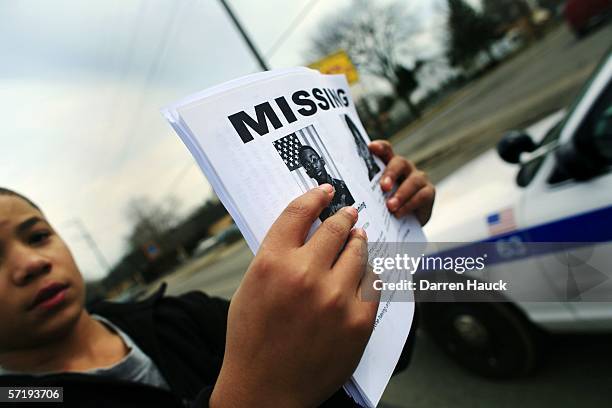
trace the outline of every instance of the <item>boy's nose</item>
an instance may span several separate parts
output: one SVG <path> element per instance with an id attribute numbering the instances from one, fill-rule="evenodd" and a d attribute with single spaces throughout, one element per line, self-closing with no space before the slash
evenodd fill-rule
<path id="1" fill-rule="evenodd" d="M 32 281 L 37 277 L 48 273 L 51 269 L 51 262 L 45 257 L 33 251 L 27 251 L 24 253 L 20 254 L 19 260 L 14 270 L 13 277 L 14 283 L 19 286 L 25 285 Z"/>

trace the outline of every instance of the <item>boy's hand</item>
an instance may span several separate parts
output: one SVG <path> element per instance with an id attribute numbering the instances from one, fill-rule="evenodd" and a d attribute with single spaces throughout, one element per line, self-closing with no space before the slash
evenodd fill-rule
<path id="1" fill-rule="evenodd" d="M 306 244 L 305 239 L 313 223 L 333 197 L 332 186 L 324 185 L 310 191 L 293 201 L 273 224 L 232 300 L 229 312 L 225 354 L 222 368 L 211 398 L 211 406 L 262 406 L 297 407 L 318 405 L 342 386 L 351 375 L 358 364 L 372 331 L 378 303 L 361 301 L 360 296 L 361 286 L 370 284 L 370 275 L 366 275 L 367 253 L 367 240 L 362 230 L 351 231 L 357 219 L 357 210 L 347 207 L 325 220 Z"/>
<path id="2" fill-rule="evenodd" d="M 398 187 L 393 196 L 388 199 L 387 204 L 390 211 L 396 215 L 396 217 L 401 217 L 412 212 L 423 226 L 430 220 L 435 196 L 435 189 L 432 183 L 428 179 L 426 173 L 417 169 L 414 164 L 403 157 L 394 154 L 391 144 L 387 141 L 374 141 L 369 144 L 369 148 L 371 152 L 383 160 L 387 166 L 381 180 L 381 187 L 384 192 L 390 191 L 397 182 Z"/>

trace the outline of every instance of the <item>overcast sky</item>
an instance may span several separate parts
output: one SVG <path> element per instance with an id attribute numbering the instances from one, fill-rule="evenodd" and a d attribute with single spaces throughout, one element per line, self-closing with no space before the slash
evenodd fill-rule
<path id="1" fill-rule="evenodd" d="M 161 107 L 177 99 L 215 84 L 255 71 L 256 64 L 216 0 L 85 0 L 0 0 L 0 108 L 1 126 L 0 185 L 15 189 L 29 196 L 40 205 L 71 247 L 86 279 L 101 278 L 104 273 L 72 221 L 77 218 L 85 225 L 111 263 L 115 262 L 125 250 L 125 237 L 129 231 L 125 208 L 131 198 L 142 196 L 157 202 L 172 194 L 180 200 L 182 213 L 189 211 L 211 196 L 210 187 L 189 153 L 159 113 Z M 266 54 L 304 7 L 313 6 L 306 18 L 268 59 L 273 68 L 303 65 L 309 38 L 325 16 L 349 4 L 351 0 L 317 1 L 312 6 L 309 0 L 228 0 L 262 52 Z M 430 8 L 420 7 L 423 18 L 432 14 Z M 418 41 L 426 43 L 432 40 L 426 35 Z"/>

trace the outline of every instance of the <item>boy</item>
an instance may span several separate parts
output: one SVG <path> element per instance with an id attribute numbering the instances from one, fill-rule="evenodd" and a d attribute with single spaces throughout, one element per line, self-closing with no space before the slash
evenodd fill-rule
<path id="1" fill-rule="evenodd" d="M 184 407 L 261 407 L 352 406 L 350 399 L 339 389 L 355 369 L 371 333 L 378 303 L 360 301 L 360 287 L 366 284 L 367 239 L 363 230 L 351 230 L 357 219 L 357 211 L 349 206 L 328 218 L 306 244 L 305 237 L 314 221 L 334 198 L 333 186 L 324 184 L 294 200 L 272 226 L 230 304 L 195 291 L 176 297 L 163 297 L 163 288 L 150 298 L 141 302 L 124 304 L 103 303 L 90 313 L 83 308 L 84 284 L 70 251 L 48 222 L 40 209 L 28 199 L 8 189 L 0 189 L 0 386 L 64 386 L 64 406 L 131 407 L 143 406 Z M 429 219 L 434 197 L 433 188 L 421 172 L 403 158 L 394 155 L 388 142 L 375 142 L 369 147 L 388 164 L 381 186 L 387 192 L 397 180 L 403 180 L 388 204 L 390 210 L 401 216 L 413 210 L 423 224 Z"/>

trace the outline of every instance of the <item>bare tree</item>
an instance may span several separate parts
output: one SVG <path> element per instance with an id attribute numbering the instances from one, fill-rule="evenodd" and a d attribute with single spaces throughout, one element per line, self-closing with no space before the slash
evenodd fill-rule
<path id="1" fill-rule="evenodd" d="M 349 7 L 332 16 L 320 26 L 319 32 L 312 38 L 311 50 L 315 57 L 319 58 L 342 49 L 347 52 L 352 61 L 360 71 L 385 79 L 392 85 L 399 97 L 406 101 L 414 116 L 419 117 L 421 113 L 410 97 L 412 93 L 418 86 L 417 78 L 418 70 L 423 66 L 414 59 L 415 50 L 410 47 L 410 39 L 421 31 L 421 24 L 417 18 L 408 14 L 405 4 L 397 2 L 386 4 L 379 4 L 366 0 L 354 0 Z M 403 83 L 407 78 L 411 83 Z M 410 67 L 408 61 L 412 60 Z"/>
<path id="2" fill-rule="evenodd" d="M 170 197 L 162 204 L 152 203 L 148 198 L 140 197 L 131 200 L 128 204 L 126 212 L 128 218 L 133 225 L 132 230 L 127 238 L 127 243 L 134 249 L 139 248 L 148 243 L 154 242 L 159 245 L 163 245 L 170 230 L 177 225 L 179 218 L 177 213 L 178 201 L 175 197 Z"/>

